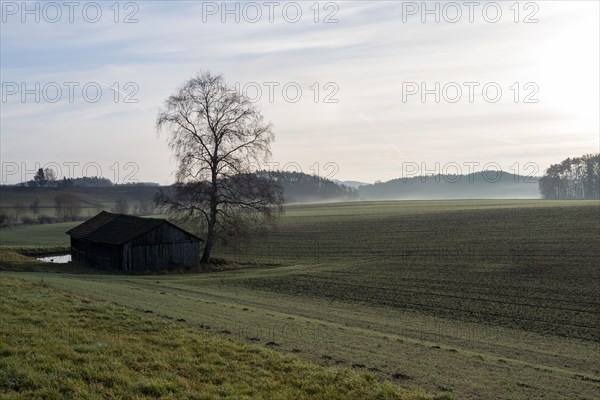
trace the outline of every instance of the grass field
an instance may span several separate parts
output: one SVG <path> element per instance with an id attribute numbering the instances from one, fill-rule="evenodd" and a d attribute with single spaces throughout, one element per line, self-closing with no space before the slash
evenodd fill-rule
<path id="1" fill-rule="evenodd" d="M 3 246 L 28 247 L 32 248 L 41 247 L 67 248 L 69 245 L 69 237 L 65 232 L 81 222 L 65 222 L 63 223 L 19 226 L 11 228 L 0 229 L 0 241 Z"/>
<path id="2" fill-rule="evenodd" d="M 189 398 L 202 399 L 223 398 L 292 399 L 303 398 L 326 399 L 431 399 L 424 392 L 401 390 L 389 382 L 382 382 L 373 374 L 355 372 L 349 369 L 324 368 L 258 346 L 220 338 L 193 328 L 183 321 L 176 322 L 129 311 L 111 304 L 51 289 L 42 283 L 35 283 L 2 277 L 0 284 L 3 300 L 0 304 L 0 392 L 1 398 L 44 399 L 79 398 L 97 399 L 110 398 Z"/>
<path id="3" fill-rule="evenodd" d="M 153 197 L 159 188 L 151 186 L 125 186 L 95 187 L 53 188 L 45 188 L 6 186 L 1 187 L 0 206 L 0 211 L 12 218 L 15 214 L 15 205 L 20 204 L 24 209 L 20 211 L 20 217 L 34 217 L 29 207 L 36 198 L 39 202 L 39 216 L 56 217 L 55 205 L 55 196 L 62 191 L 67 190 L 74 193 L 80 200 L 81 208 L 80 216 L 86 218 L 95 215 L 102 210 L 110 211 L 114 208 L 118 198 L 126 199 L 131 211 L 142 202 L 153 203 Z"/>
<path id="4" fill-rule="evenodd" d="M 288 207 L 277 232 L 252 236 L 242 244 L 219 249 L 218 255 L 238 262 L 241 269 L 208 274 L 144 276 L 2 272 L 2 276 L 16 276 L 53 287 L 112 302 L 136 310 L 187 321 L 193 327 L 277 349 L 323 365 L 349 367 L 394 380 L 399 387 L 419 387 L 431 392 L 461 398 L 490 398 L 499 399 L 534 398 L 591 399 L 600 397 L 600 296 L 600 204 L 596 202 L 512 201 L 421 201 L 352 203 Z M 2 244 L 37 245 L 42 234 L 34 227 L 2 232 Z M 66 236 L 51 243 L 66 245 Z"/>

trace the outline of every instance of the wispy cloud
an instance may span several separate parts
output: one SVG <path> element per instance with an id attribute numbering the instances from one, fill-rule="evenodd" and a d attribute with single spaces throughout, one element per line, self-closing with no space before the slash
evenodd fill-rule
<path id="1" fill-rule="evenodd" d="M 170 155 L 163 138 L 155 136 L 154 119 L 163 100 L 180 84 L 201 69 L 222 72 L 230 82 L 256 82 L 264 92 L 259 104 L 266 118 L 274 122 L 277 139 L 273 149 L 276 161 L 300 163 L 306 170 L 315 163 L 336 162 L 340 165 L 339 178 L 371 181 L 396 177 L 402 160 L 431 163 L 449 161 L 493 161 L 508 164 L 527 160 L 544 166 L 568 156 L 598 150 L 599 66 L 598 2 L 538 2 L 537 24 L 515 23 L 510 13 L 494 24 L 477 17 L 475 23 L 420 22 L 418 14 L 404 23 L 401 1 L 336 2 L 338 24 L 315 23 L 308 3 L 303 3 L 303 19 L 292 25 L 276 12 L 274 24 L 263 18 L 259 23 L 221 23 L 217 15 L 204 22 L 202 2 L 147 2 L 138 2 L 137 24 L 114 23 L 109 16 L 98 22 L 23 23 L 13 18 L 2 24 L 1 55 L 2 82 L 32 83 L 97 82 L 103 87 L 103 97 L 97 104 L 85 101 L 79 92 L 75 102 L 22 102 L 17 94 L 2 102 L 2 160 L 14 162 L 93 160 L 107 166 L 130 161 L 140 165 L 140 180 L 170 181 Z M 430 94 L 423 103 L 418 95 L 403 103 L 403 85 L 409 82 L 435 84 L 474 82 L 496 82 L 504 90 L 498 103 L 487 103 L 478 89 L 473 102 L 435 102 Z M 302 87 L 302 99 L 295 104 L 284 99 L 280 88 L 291 81 Z M 526 104 L 521 100 L 531 92 L 523 87 L 527 82 L 536 82 L 538 103 Z M 136 103 L 125 103 L 122 98 L 131 92 L 122 87 L 129 82 L 137 84 Z M 336 103 L 323 103 L 323 97 L 334 92 L 323 87 L 328 83 L 337 84 Z M 266 82 L 279 82 L 273 102 L 268 100 Z M 519 101 L 515 103 L 513 85 L 518 82 Z M 322 10 L 318 18 L 323 19 L 331 10 Z M 315 82 L 319 90 L 319 102 L 315 101 Z"/>

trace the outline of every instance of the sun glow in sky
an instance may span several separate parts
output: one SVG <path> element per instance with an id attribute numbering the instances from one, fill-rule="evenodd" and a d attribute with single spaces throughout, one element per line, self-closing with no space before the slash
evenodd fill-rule
<path id="1" fill-rule="evenodd" d="M 593 1 L 479 2 L 471 17 L 464 2 L 428 2 L 428 10 L 421 9 L 422 2 L 371 1 L 327 2 L 281 2 L 269 7 L 266 2 L 229 2 L 225 11 L 222 2 L 134 2 L 80 2 L 73 11 L 60 1 L 56 10 L 44 6 L 45 2 L 29 2 L 25 11 L 21 2 L 2 2 L 0 65 L 2 86 L 1 136 L 2 184 L 30 179 L 36 164 L 60 166 L 59 175 L 99 174 L 122 183 L 130 179 L 171 183 L 174 164 L 163 136 L 157 136 L 154 124 L 161 102 L 181 84 L 202 69 L 222 73 L 230 84 L 236 84 L 256 101 L 266 119 L 275 124 L 272 166 L 293 168 L 338 179 L 369 182 L 398 178 L 407 163 L 420 165 L 424 172 L 441 172 L 448 163 L 467 165 L 500 165 L 506 170 L 532 163 L 542 170 L 566 157 L 599 151 L 599 2 Z"/>

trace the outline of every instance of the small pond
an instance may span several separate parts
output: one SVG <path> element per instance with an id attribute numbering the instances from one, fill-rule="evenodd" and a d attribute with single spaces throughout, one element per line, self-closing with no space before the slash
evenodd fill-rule
<path id="1" fill-rule="evenodd" d="M 58 263 L 67 263 L 71 261 L 71 255 L 69 254 L 66 254 L 62 255 L 56 255 L 37 258 L 37 260 L 45 262 Z"/>

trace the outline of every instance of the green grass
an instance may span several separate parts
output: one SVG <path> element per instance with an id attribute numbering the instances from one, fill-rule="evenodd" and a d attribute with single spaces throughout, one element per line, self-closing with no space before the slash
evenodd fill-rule
<path id="1" fill-rule="evenodd" d="M 69 246 L 69 236 L 64 233 L 82 222 L 68 222 L 52 224 L 19 226 L 11 228 L 4 228 L 0 229 L 0 242 L 2 246 L 9 246 L 29 248 L 53 248 L 51 247 L 66 248 Z"/>
<path id="2" fill-rule="evenodd" d="M 9 399 L 112 398 L 184 398 L 207 399 L 215 398 L 236 399 L 425 399 L 431 397 L 417 390 L 403 390 L 368 373 L 358 373 L 344 368 L 325 368 L 257 346 L 218 337 L 201 331 L 184 322 L 174 322 L 130 311 L 112 304 L 50 289 L 42 282 L 32 283 L 2 276 L 0 283 L 2 298 L 0 305 L 0 397 Z"/>
<path id="3" fill-rule="evenodd" d="M 125 197 L 132 207 L 138 200 L 152 200 L 154 195 L 158 189 L 157 187 L 131 186 L 91 187 L 55 188 L 43 188 L 15 187 L 3 186 L 1 189 L 0 207 L 5 208 L 11 208 L 17 203 L 21 203 L 28 207 L 35 198 L 39 199 L 42 210 L 46 209 L 51 210 L 54 206 L 54 197 L 61 191 L 68 190 L 73 192 L 79 197 L 83 208 L 98 208 L 113 207 L 118 197 Z"/>
<path id="4" fill-rule="evenodd" d="M 90 217 L 97 214 L 101 210 L 109 210 L 113 209 L 119 197 L 126 198 L 131 209 L 141 202 L 153 202 L 154 195 L 158 189 L 157 187 L 141 186 L 84 187 L 62 188 L 38 188 L 1 186 L 0 191 L 0 211 L 6 213 L 12 217 L 15 212 L 14 206 L 19 203 L 26 208 L 20 213 L 20 217 L 33 217 L 29 207 L 35 199 L 39 199 L 39 215 L 54 217 L 56 215 L 54 198 L 61 191 L 68 190 L 74 193 L 81 200 L 81 217 Z"/>
<path id="5" fill-rule="evenodd" d="M 600 202 L 537 201 L 509 201 L 422 201 L 351 203 L 288 207 L 277 231 L 267 234 L 256 234 L 230 247 L 218 249 L 217 255 L 254 267 L 209 274 L 152 276 L 82 274 L 2 273 L 36 281 L 42 278 L 47 285 L 175 319 L 184 319 L 193 326 L 253 343 L 259 343 L 328 366 L 342 366 L 373 373 L 406 388 L 417 386 L 435 394 L 477 399 L 554 398 L 558 399 L 597 398 L 600 388 L 599 288 L 600 230 Z M 22 245 L 33 244 L 27 240 L 35 235 L 24 235 Z"/>

